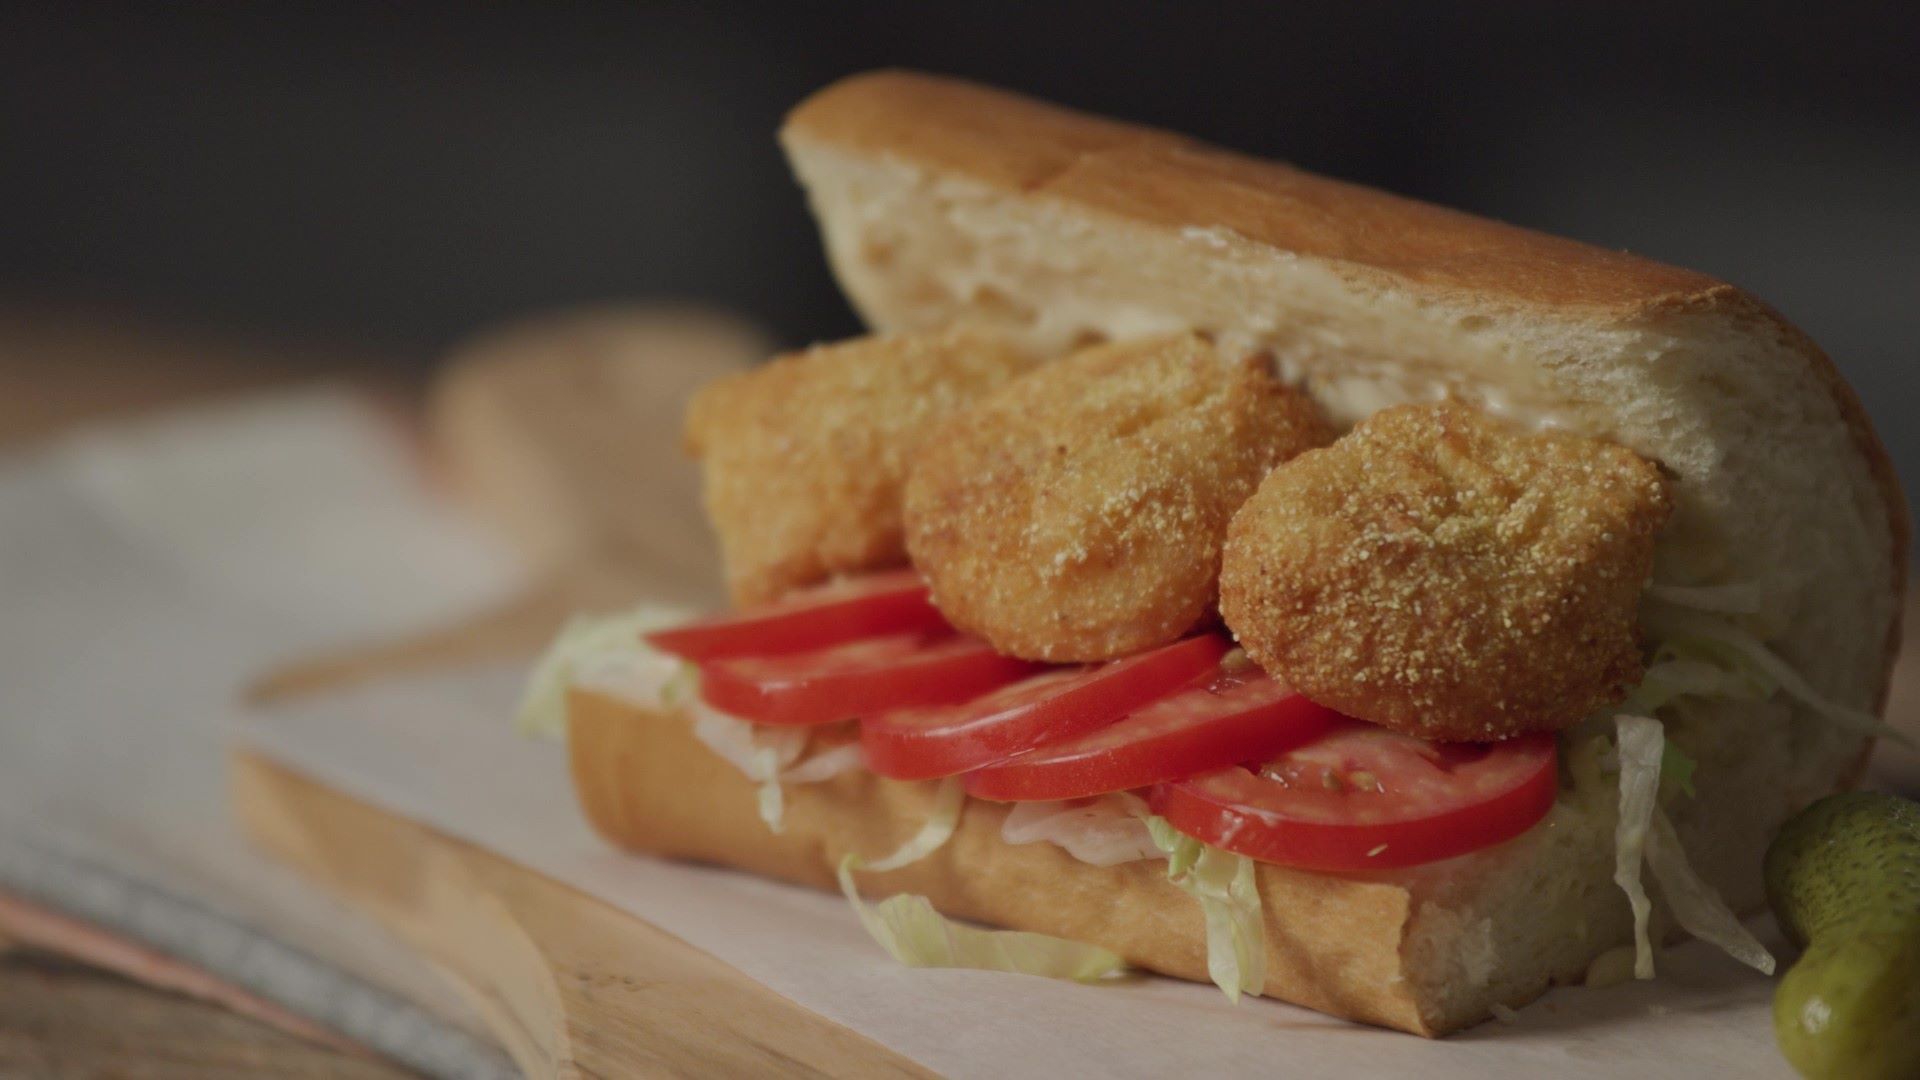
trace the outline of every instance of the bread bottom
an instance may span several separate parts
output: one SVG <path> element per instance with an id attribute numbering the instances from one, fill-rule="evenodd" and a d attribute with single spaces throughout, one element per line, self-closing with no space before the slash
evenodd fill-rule
<path id="1" fill-rule="evenodd" d="M 1485 852 L 1413 870 L 1365 875 L 1325 875 L 1260 864 L 1257 878 L 1266 923 L 1267 995 L 1334 1015 L 1431 1037 L 1486 1019 L 1495 1003 L 1522 1005 L 1555 981 L 1580 975 L 1591 958 L 1615 943 L 1622 927 L 1587 927 L 1570 934 L 1536 909 L 1556 899 L 1535 894 L 1549 847 L 1566 847 L 1563 827 L 1552 817 L 1523 837 Z M 917 831 L 930 812 L 935 784 L 890 781 L 862 772 L 788 789 L 784 832 L 774 836 L 759 818 L 753 783 L 695 739 L 686 716 L 645 709 L 592 691 L 575 690 L 569 702 L 570 754 L 576 788 L 589 821 L 609 841 L 629 850 L 732 867 L 829 890 L 843 854 L 884 855 Z M 948 915 L 1102 945 L 1137 967 L 1193 981 L 1207 981 L 1204 921 L 1197 902 L 1165 881 L 1164 863 L 1154 859 L 1104 868 L 1080 862 L 1052 843 L 1008 845 L 999 838 L 1005 806 L 969 799 L 954 839 L 930 857 L 891 873 L 862 875 L 863 890 L 873 897 L 904 891 L 923 894 Z M 1535 913 L 1519 933 L 1495 921 L 1520 921 L 1531 906 Z M 1605 882 L 1604 865 L 1591 868 Z"/>

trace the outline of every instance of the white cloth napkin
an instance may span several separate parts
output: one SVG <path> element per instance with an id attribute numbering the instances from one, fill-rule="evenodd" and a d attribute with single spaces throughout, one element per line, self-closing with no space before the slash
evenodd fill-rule
<path id="1" fill-rule="evenodd" d="M 518 584 L 516 563 L 422 488 L 399 438 L 369 405 L 345 390 L 319 388 L 158 415 L 136 423 L 89 430 L 0 459 L 0 888 L 69 911 L 217 973 L 423 1071 L 445 1076 L 503 1075 L 504 1057 L 472 1034 L 480 1025 L 440 977 L 365 920 L 248 849 L 228 813 L 225 777 L 226 746 L 240 686 L 269 666 L 304 654 L 426 628 L 501 598 Z"/>

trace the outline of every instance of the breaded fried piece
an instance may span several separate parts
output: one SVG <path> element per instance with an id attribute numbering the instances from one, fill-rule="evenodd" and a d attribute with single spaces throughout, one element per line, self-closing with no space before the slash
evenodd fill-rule
<path id="1" fill-rule="evenodd" d="M 1273 465 L 1332 436 L 1310 401 L 1281 385 L 1261 358 L 1227 358 L 1196 335 L 1091 348 L 1025 375 L 942 424 L 913 462 L 906 498 L 907 546 L 914 563 L 930 581 L 935 602 L 950 621 L 1017 657 L 1059 662 L 1115 658 L 1172 640 L 1208 616 L 1215 602 L 1221 545 L 1229 518 Z"/>
<path id="2" fill-rule="evenodd" d="M 736 605 L 756 604 L 841 573 L 905 563 L 900 499 L 910 453 L 935 422 L 1028 369 L 1034 362 L 1027 354 L 991 339 L 953 331 L 928 335 L 861 338 L 791 353 L 757 369 L 720 379 L 699 391 L 689 404 L 685 432 L 687 450 L 702 461 L 704 503 L 720 543 L 728 586 Z"/>
<path id="3" fill-rule="evenodd" d="M 1666 484 L 1657 466 L 1621 447 L 1567 434 L 1530 435 L 1509 431 L 1468 408 L 1452 403 L 1396 407 L 1374 415 L 1330 447 L 1300 456 L 1272 473 L 1232 521 L 1223 562 L 1221 611 L 1252 658 L 1317 702 L 1408 734 L 1441 740 L 1482 741 L 1565 727 L 1624 694 L 1642 675 L 1635 619 L 1638 599 L 1650 576 L 1655 536 L 1672 510 Z"/>

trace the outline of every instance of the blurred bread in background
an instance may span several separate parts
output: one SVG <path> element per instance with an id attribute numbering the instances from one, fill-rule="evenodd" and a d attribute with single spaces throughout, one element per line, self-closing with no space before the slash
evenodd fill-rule
<path id="1" fill-rule="evenodd" d="M 700 509 L 698 471 L 680 449 L 685 402 L 700 385 L 765 358 L 772 347 L 760 330 L 745 320 L 710 310 L 635 306 L 572 310 L 529 319 L 486 333 L 454 351 L 430 392 L 426 420 L 433 456 L 460 498 L 505 535 L 538 570 L 567 574 L 586 566 L 631 567 L 656 599 L 709 605 L 719 599 L 717 554 Z"/>
<path id="2" fill-rule="evenodd" d="M 745 320 L 707 309 L 632 306 L 574 309 L 527 318 L 481 334 L 453 351 L 428 393 L 424 420 L 425 452 L 431 468 L 460 501 L 520 550 L 529 563 L 531 587 L 510 603 L 427 633 L 302 660 L 261 677 L 246 694 L 257 703 L 343 687 L 362 680 L 489 660 L 521 660 L 534 654 L 573 612 L 613 610 L 646 600 L 706 607 L 723 603 L 718 554 L 700 507 L 698 467 L 681 450 L 682 417 L 687 400 L 700 385 L 761 360 L 773 350 L 761 330 Z"/>

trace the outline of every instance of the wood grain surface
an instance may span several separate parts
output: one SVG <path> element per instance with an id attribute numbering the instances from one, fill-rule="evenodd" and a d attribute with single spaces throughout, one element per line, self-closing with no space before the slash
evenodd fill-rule
<path id="1" fill-rule="evenodd" d="M 677 938 L 534 872 L 415 823 L 381 812 L 256 755 L 239 751 L 233 765 L 234 812 L 257 844 L 373 916 L 456 976 L 520 1067 L 531 1076 L 674 1075 L 892 1077 L 929 1075 L 911 1062 L 795 1004 Z"/>
<path id="2" fill-rule="evenodd" d="M 483 334 L 453 351 L 427 397 L 426 432 L 433 459 L 469 507 L 517 545 L 529 563 L 562 574 L 588 563 L 629 568 L 646 578 L 651 600 L 705 604 L 720 600 L 718 562 L 698 497 L 698 471 L 682 450 L 683 405 L 699 386 L 764 358 L 771 348 L 762 335 L 740 320 L 702 312 L 615 306 L 536 317 Z"/>
<path id="3" fill-rule="evenodd" d="M 0 961 L 0 1077 L 121 1077 L 130 1080 L 182 1080 L 227 1077 L 336 1077 L 348 1080 L 388 1080 L 410 1074 L 382 1062 L 355 1057 L 311 1045 L 226 1010 L 147 988 L 113 975 L 44 954 L 20 953 Z"/>

